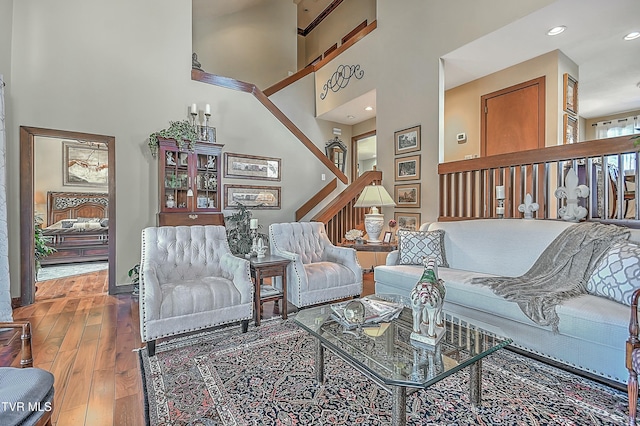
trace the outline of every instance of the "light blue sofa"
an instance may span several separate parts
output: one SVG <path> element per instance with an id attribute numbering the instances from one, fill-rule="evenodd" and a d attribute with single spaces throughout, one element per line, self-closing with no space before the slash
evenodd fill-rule
<path id="1" fill-rule="evenodd" d="M 556 334 L 548 327 L 537 325 L 522 312 L 517 304 L 496 295 L 489 287 L 470 283 L 472 276 L 519 276 L 525 273 L 549 244 L 572 223 L 552 220 L 498 219 L 481 219 L 455 222 L 436 222 L 422 225 L 421 230 L 444 229 L 444 249 L 449 268 L 440 267 L 438 271 L 446 286 L 445 310 L 462 317 L 476 320 L 495 328 L 494 332 L 513 338 L 513 346 L 605 379 L 626 384 L 628 373 L 625 364 L 625 343 L 629 334 L 628 330 L 630 307 L 599 296 L 583 295 L 567 300 L 557 307 L 560 333 Z M 398 265 L 398 251 L 389 253 L 385 264 L 374 268 L 375 293 L 389 293 L 407 296 L 422 274 L 423 267 L 418 265 Z M 640 230 L 631 230 L 630 241 L 640 242 Z"/>

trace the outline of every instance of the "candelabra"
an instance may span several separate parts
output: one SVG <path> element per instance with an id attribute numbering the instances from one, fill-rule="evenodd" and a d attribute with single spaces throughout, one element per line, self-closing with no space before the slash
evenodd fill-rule
<path id="1" fill-rule="evenodd" d="M 202 136 L 202 139 L 205 140 L 209 141 L 209 122 L 211 115 L 209 108 L 209 107 L 208 103 L 206 106 L 205 115 L 205 125 L 201 132 Z"/>
<path id="2" fill-rule="evenodd" d="M 196 103 L 192 104 L 190 110 L 191 122 L 192 126 L 196 126 L 197 107 Z"/>
<path id="3" fill-rule="evenodd" d="M 198 131 L 200 140 L 205 141 L 212 143 L 215 143 L 215 128 L 209 126 L 209 122 L 211 117 L 211 108 L 209 104 L 205 104 L 204 117 L 205 122 L 204 127 L 198 124 L 196 118 L 198 114 L 197 106 L 195 103 L 191 105 L 190 111 L 191 119 L 191 123 Z"/>

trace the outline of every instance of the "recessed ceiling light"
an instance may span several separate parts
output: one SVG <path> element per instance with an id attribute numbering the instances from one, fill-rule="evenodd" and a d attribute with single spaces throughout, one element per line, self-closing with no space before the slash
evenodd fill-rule
<path id="1" fill-rule="evenodd" d="M 355 116 L 351 115 L 347 115 L 347 118 L 350 119 L 355 119 Z"/>
<path id="2" fill-rule="evenodd" d="M 556 35 L 560 34 L 566 30 L 566 26 L 557 26 L 552 28 L 547 31 L 547 35 L 553 36 Z"/>
<path id="3" fill-rule="evenodd" d="M 372 111 L 373 109 L 373 107 L 369 106 L 367 106 L 363 109 L 366 111 Z"/>
<path id="4" fill-rule="evenodd" d="M 640 37 L 640 32 L 636 31 L 634 31 L 624 36 L 624 40 L 628 41 L 636 39 Z"/>

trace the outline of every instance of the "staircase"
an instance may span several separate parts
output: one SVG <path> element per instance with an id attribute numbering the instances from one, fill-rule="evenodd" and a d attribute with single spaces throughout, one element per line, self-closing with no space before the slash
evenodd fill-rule
<path id="1" fill-rule="evenodd" d="M 367 171 L 360 176 L 325 207 L 309 220 L 324 223 L 329 239 L 335 244 L 340 243 L 343 239 L 346 232 L 352 229 L 357 229 L 364 230 L 364 219 L 367 209 L 353 207 L 363 189 L 367 186 L 373 184 L 380 185 L 382 180 L 382 171 Z"/>

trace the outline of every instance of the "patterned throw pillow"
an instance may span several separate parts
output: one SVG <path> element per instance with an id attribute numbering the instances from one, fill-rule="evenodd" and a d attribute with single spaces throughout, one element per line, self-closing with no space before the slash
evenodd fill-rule
<path id="1" fill-rule="evenodd" d="M 614 244 L 606 254 L 600 259 L 587 283 L 587 290 L 589 294 L 601 296 L 630 306 L 632 293 L 640 286 L 640 246 L 627 241 Z"/>
<path id="2" fill-rule="evenodd" d="M 404 265 L 423 265 L 423 259 L 426 257 L 432 257 L 436 258 L 438 267 L 449 267 L 445 257 L 444 244 L 444 230 L 426 231 L 412 231 L 398 230 L 399 244 L 399 264 Z"/>

